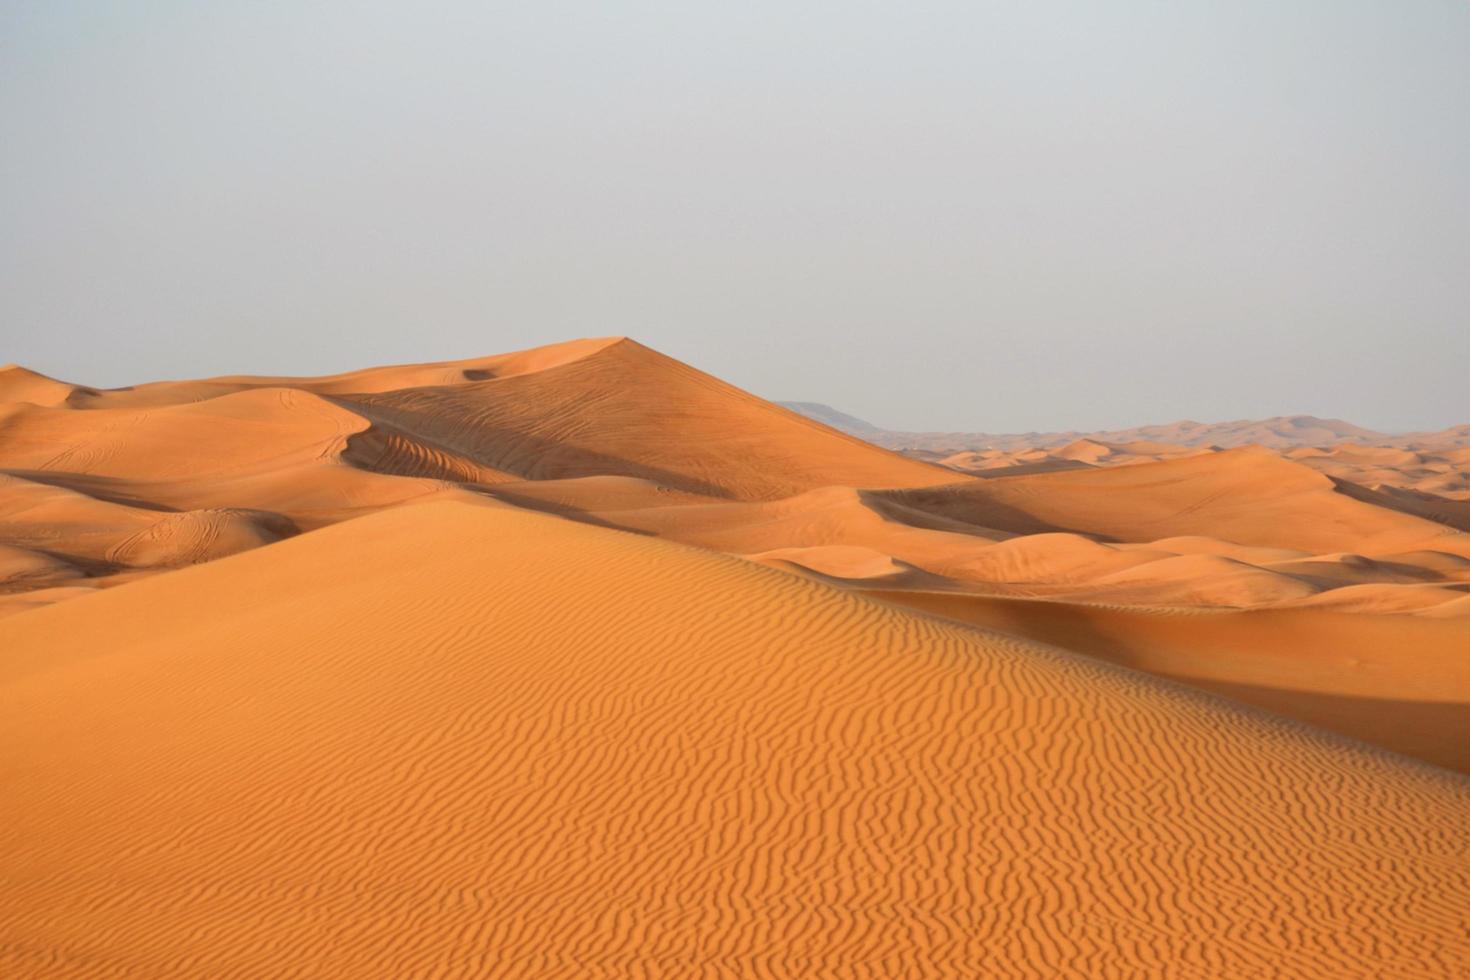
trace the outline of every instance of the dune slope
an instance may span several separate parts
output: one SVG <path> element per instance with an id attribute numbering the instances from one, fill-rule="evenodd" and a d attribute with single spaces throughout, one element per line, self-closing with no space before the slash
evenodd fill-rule
<path id="1" fill-rule="evenodd" d="M 685 491 L 738 500 L 774 499 L 827 486 L 878 487 L 928 486 L 955 480 L 953 472 L 882 450 L 752 395 L 628 339 L 619 339 L 583 357 L 547 369 L 479 383 L 404 389 L 341 399 L 372 420 L 419 436 L 460 459 L 529 479 L 557 479 L 604 475 L 634 476 Z"/>
<path id="2" fill-rule="evenodd" d="M 0 971 L 11 976 L 1234 976 L 1441 977 L 1470 972 L 1470 785 L 1462 778 L 1108 665 L 913 614 L 734 558 L 492 504 L 436 503 L 372 515 L 229 558 L 0 620 Z"/>
<path id="3" fill-rule="evenodd" d="M 1470 768 L 1470 658 L 1466 657 L 1467 632 L 1458 619 L 1349 614 L 1307 607 L 1215 612 L 1146 610 L 1122 607 L 910 590 L 869 591 L 889 602 L 1052 644 L 1170 678 L 1469 774 Z"/>
<path id="4" fill-rule="evenodd" d="M 232 376 L 104 390 L 69 384 L 16 367 L 0 368 L 0 546 L 45 552 L 62 561 L 81 555 L 89 586 L 104 586 L 119 564 L 106 552 L 113 540 L 148 526 L 148 567 L 178 564 L 412 501 L 560 478 L 640 485 L 663 507 L 676 501 L 769 500 L 836 485 L 905 487 L 950 482 L 954 473 L 871 446 L 748 394 L 623 337 L 582 340 L 471 360 L 375 368 L 318 378 Z M 222 513 L 269 528 L 269 534 L 226 534 L 227 547 L 202 547 Z M 45 588 L 76 570 L 55 565 L 49 578 L 38 573 L 8 578 L 10 591 Z M 54 502 L 43 519 L 27 502 L 14 506 L 18 486 L 46 488 Z M 158 515 L 186 512 L 204 518 L 161 520 Z"/>
<path id="5" fill-rule="evenodd" d="M 1470 536 L 1440 523 L 1360 500 L 1341 492 L 1341 484 L 1305 466 L 1260 449 L 1241 449 L 1117 468 L 1080 470 L 968 482 L 950 487 L 904 491 L 894 495 L 908 504 L 984 525 L 1027 533 L 1054 530 L 1081 532 L 1124 541 L 1146 541 L 1175 536 L 1204 535 L 1244 545 L 1296 549 L 1315 554 L 1346 551 L 1385 552 L 1429 548 L 1470 556 Z"/>

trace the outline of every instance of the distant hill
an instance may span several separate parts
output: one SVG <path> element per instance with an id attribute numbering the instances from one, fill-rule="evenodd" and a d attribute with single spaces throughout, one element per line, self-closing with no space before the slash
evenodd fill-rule
<path id="1" fill-rule="evenodd" d="M 1203 423 L 1190 420 L 1118 430 L 1010 433 L 962 432 L 908 432 L 883 429 L 823 404 L 804 402 L 782 402 L 784 406 L 853 435 L 890 449 L 955 450 L 1042 448 L 1062 446 L 1084 439 L 1117 444 L 1152 442 L 1194 447 L 1213 446 L 1225 448 L 1256 444 L 1276 449 L 1349 443 L 1380 445 L 1470 445 L 1470 426 L 1459 426 L 1436 432 L 1396 435 L 1370 430 L 1339 419 L 1326 419 L 1308 415 L 1280 416 L 1266 419 Z"/>
<path id="2" fill-rule="evenodd" d="M 868 422 L 821 403 L 809 402 L 776 402 L 781 406 L 849 434 L 864 436 L 884 432 L 880 428 Z"/>

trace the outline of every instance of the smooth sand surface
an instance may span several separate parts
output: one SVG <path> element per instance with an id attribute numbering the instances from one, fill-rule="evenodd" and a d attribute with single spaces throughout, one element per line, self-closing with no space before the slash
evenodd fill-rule
<path id="1" fill-rule="evenodd" d="M 440 503 L 400 509 L 0 621 L 3 791 L 0 962 L 12 976 L 1281 976 L 1446 977 L 1470 971 L 1470 784 L 1463 778 L 1086 658 L 919 616 L 735 558 L 493 504 Z"/>

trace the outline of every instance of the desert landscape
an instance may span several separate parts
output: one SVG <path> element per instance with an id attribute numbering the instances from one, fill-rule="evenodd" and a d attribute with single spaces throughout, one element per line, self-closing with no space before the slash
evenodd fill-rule
<path id="1" fill-rule="evenodd" d="M 1470 3 L 1310 0 L 921 3 L 0 2 L 0 980 L 1468 980 L 1470 955 Z"/>
<path id="2" fill-rule="evenodd" d="M 456 362 L 377 367 L 326 377 L 233 376 L 99 389 L 10 365 L 0 373 L 0 970 L 16 977 L 417 976 L 1138 976 L 1451 977 L 1470 973 L 1470 426 L 1398 436 L 1308 417 L 1019 436 L 892 434 L 820 405 L 771 403 L 629 338 L 611 336 Z"/>

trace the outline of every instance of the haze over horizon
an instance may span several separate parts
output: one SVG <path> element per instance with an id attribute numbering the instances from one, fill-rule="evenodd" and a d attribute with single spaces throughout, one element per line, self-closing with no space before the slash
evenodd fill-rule
<path id="1" fill-rule="evenodd" d="M 453 3 L 428 12 L 379 3 L 206 10 L 181 4 L 0 4 L 0 359 L 97 387 L 226 373 L 330 373 L 379 364 L 464 358 L 583 336 L 624 334 L 766 397 L 821 402 L 884 427 L 905 430 L 1050 431 L 1310 414 L 1395 433 L 1470 422 L 1470 134 L 1470 5 L 1312 2 L 1288 4 L 944 4 L 862 9 L 840 4 L 746 6 L 550 3 L 519 9 Z"/>

